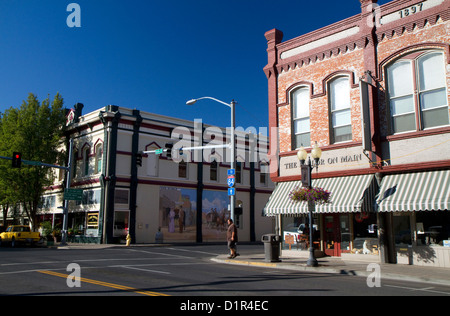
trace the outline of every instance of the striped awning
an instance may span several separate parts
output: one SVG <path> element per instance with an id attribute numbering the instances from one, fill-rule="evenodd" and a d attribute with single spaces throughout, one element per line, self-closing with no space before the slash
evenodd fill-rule
<path id="1" fill-rule="evenodd" d="M 416 173 L 399 174 L 386 176 L 382 179 L 380 192 L 377 201 L 377 208 L 379 212 L 421 211 L 442 210 L 450 210 L 450 170 L 443 171 L 436 171 Z"/>
<path id="2" fill-rule="evenodd" d="M 341 213 L 350 212 L 373 211 L 373 206 L 376 195 L 378 191 L 378 184 L 374 175 L 361 175 L 357 176 L 352 176 L 331 178 L 317 179 L 312 180 L 312 187 L 319 187 L 331 192 L 331 203 L 325 204 L 317 204 L 315 207 L 315 212 L 326 213 Z M 294 189 L 301 186 L 301 181 L 279 182 L 264 209 L 265 216 L 286 215 L 295 215 L 308 213 L 308 204 L 305 202 L 292 202 L 289 198 L 289 193 Z"/>

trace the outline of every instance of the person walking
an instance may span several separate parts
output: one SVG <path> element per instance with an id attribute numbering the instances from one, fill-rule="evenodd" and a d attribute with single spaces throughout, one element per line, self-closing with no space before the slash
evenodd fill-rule
<path id="1" fill-rule="evenodd" d="M 227 258 L 231 259 L 235 258 L 237 255 L 236 244 L 238 240 L 238 236 L 237 229 L 232 219 L 228 219 L 227 224 L 228 222 L 227 236 L 227 240 L 228 248 L 230 251 L 230 256 Z"/>

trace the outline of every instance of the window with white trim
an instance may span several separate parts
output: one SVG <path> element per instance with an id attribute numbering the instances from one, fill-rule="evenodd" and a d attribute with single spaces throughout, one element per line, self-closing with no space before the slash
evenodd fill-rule
<path id="1" fill-rule="evenodd" d="M 103 152 L 103 143 L 99 143 L 96 145 L 95 154 L 96 159 L 95 162 L 95 170 L 97 174 L 102 172 L 102 168 Z"/>
<path id="2" fill-rule="evenodd" d="M 309 88 L 305 87 L 301 87 L 292 92 L 292 107 L 293 111 L 292 115 L 293 119 L 293 133 L 294 137 L 293 142 L 293 149 L 301 147 L 301 146 L 310 147 L 311 143 L 310 136 L 310 93 Z"/>
<path id="3" fill-rule="evenodd" d="M 400 133 L 405 132 L 418 131 L 431 128 L 449 125 L 449 114 L 447 96 L 445 66 L 444 54 L 436 51 L 426 52 L 416 52 L 403 57 L 399 60 L 387 67 L 387 95 L 390 107 L 391 129 L 391 133 Z"/>
<path id="4" fill-rule="evenodd" d="M 329 82 L 329 97 L 331 116 L 331 143 L 338 143 L 352 140 L 352 134 L 350 100 L 350 81 L 348 76 L 342 76 L 336 78 Z"/>

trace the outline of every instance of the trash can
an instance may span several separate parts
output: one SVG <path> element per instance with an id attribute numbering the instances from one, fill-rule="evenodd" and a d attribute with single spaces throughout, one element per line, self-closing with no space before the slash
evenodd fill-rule
<path id="1" fill-rule="evenodd" d="M 279 256 L 280 252 L 280 247 L 281 239 L 279 235 L 273 234 L 264 234 L 261 239 L 264 244 L 265 256 L 265 262 L 280 262 Z"/>

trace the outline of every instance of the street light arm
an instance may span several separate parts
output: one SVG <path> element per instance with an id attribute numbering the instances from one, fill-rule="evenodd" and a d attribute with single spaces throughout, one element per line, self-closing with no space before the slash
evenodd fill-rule
<path id="1" fill-rule="evenodd" d="M 224 102 L 212 97 L 200 97 L 202 98 L 193 99 L 186 102 L 187 105 L 191 105 L 195 104 L 198 100 L 207 99 L 209 99 L 225 105 L 231 108 L 231 104 Z"/>
<path id="2" fill-rule="evenodd" d="M 199 100 L 205 99 L 209 99 L 228 106 L 231 110 L 231 126 L 230 145 L 229 143 L 231 154 L 230 168 L 234 170 L 236 168 L 235 151 L 236 144 L 235 141 L 235 105 L 236 103 L 233 99 L 229 104 L 212 97 L 203 97 L 196 99 L 192 99 L 186 102 L 187 105 L 193 105 Z M 235 194 L 230 194 L 230 217 L 234 222 L 235 218 L 235 206 L 236 198 Z"/>

